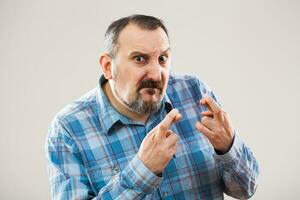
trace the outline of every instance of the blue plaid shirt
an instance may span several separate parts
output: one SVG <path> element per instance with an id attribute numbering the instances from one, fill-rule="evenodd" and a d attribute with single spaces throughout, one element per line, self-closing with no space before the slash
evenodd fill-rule
<path id="1" fill-rule="evenodd" d="M 223 193 L 240 199 L 249 198 L 256 191 L 258 172 L 258 164 L 250 150 L 236 133 L 231 149 L 225 154 L 221 155 L 217 154 L 205 136 L 194 128 L 195 122 L 201 119 L 199 102 L 204 91 L 217 100 L 213 92 L 202 82 L 198 78 L 188 75 L 171 75 L 168 83 L 167 92 L 164 98 L 159 111 L 150 115 L 146 123 L 134 121 L 118 112 L 109 102 L 101 87 L 105 80 L 102 75 L 99 86 L 66 107 L 56 115 L 50 127 L 46 143 L 46 149 L 52 196 L 53 199 L 168 199 L 224 199 Z M 183 116 L 182 120 L 171 126 L 172 131 L 178 134 L 180 138 L 176 154 L 168 164 L 161 177 L 154 174 L 138 159 L 137 153 L 145 135 L 159 123 L 173 107 L 178 109 Z"/>

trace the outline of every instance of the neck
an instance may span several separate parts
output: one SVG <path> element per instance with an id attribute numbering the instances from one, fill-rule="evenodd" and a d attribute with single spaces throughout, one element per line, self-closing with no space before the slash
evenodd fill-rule
<path id="1" fill-rule="evenodd" d="M 147 120 L 150 114 L 143 114 L 137 113 L 133 111 L 130 109 L 119 100 L 117 99 L 113 93 L 109 83 L 108 81 L 103 84 L 102 88 L 109 101 L 116 110 L 126 116 L 133 120 L 145 123 Z"/>

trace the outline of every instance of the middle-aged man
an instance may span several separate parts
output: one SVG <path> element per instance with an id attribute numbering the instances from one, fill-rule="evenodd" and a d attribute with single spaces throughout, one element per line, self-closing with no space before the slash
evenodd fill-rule
<path id="1" fill-rule="evenodd" d="M 250 198 L 254 193 L 257 187 L 258 165 L 250 150 L 234 131 L 228 115 L 221 107 L 213 92 L 197 77 L 189 75 L 170 75 L 171 61 L 171 52 L 168 34 L 167 30 L 161 20 L 150 16 L 138 15 L 134 15 L 114 21 L 108 28 L 105 35 L 105 50 L 99 60 L 103 73 L 99 82 L 99 86 L 66 107 L 56 115 L 49 130 L 46 146 L 52 195 L 52 199 L 218 199 L 223 199 L 225 193 L 233 197 L 241 199 Z"/>

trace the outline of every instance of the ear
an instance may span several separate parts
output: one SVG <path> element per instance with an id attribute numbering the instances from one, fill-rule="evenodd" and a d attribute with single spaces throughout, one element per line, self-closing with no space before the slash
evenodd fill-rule
<path id="1" fill-rule="evenodd" d="M 101 54 L 99 59 L 99 63 L 101 66 L 104 77 L 109 80 L 110 79 L 112 78 L 112 61 L 108 54 L 106 53 L 102 53 L 104 54 Z"/>

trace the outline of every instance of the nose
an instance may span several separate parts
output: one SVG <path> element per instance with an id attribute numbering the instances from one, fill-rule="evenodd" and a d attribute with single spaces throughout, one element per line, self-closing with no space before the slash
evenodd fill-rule
<path id="1" fill-rule="evenodd" d="M 150 65 L 149 63 L 148 70 L 148 75 L 147 73 L 148 78 L 153 80 L 156 81 L 161 81 L 161 71 L 162 73 L 161 67 L 158 61 L 153 61 Z"/>

